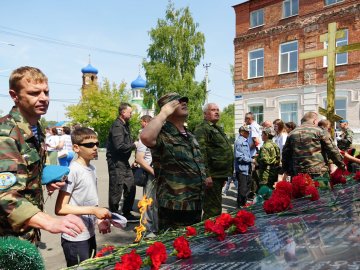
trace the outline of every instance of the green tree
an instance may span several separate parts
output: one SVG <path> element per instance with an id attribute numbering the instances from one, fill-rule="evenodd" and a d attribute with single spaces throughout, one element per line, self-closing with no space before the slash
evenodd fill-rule
<path id="1" fill-rule="evenodd" d="M 118 87 L 114 82 L 111 86 L 109 81 L 105 79 L 102 85 L 97 89 L 86 89 L 80 101 L 77 105 L 71 105 L 65 108 L 67 111 L 66 116 L 71 119 L 73 123 L 78 123 L 84 126 L 91 127 L 97 132 L 99 140 L 102 146 L 104 146 L 106 142 L 109 130 L 113 122 L 118 116 L 118 109 L 120 102 L 129 102 L 130 97 L 129 92 L 125 89 L 126 83 L 122 82 Z M 139 115 L 134 115 L 135 119 Z"/>
<path id="2" fill-rule="evenodd" d="M 234 140 L 235 136 L 234 131 L 234 123 L 235 119 L 234 112 L 234 104 L 231 104 L 229 105 L 223 109 L 219 122 L 219 123 L 222 127 L 223 125 L 224 131 L 230 139 Z"/>
<path id="3" fill-rule="evenodd" d="M 144 103 L 150 106 L 160 97 L 165 94 L 171 92 L 177 92 L 181 95 L 189 97 L 189 111 L 190 115 L 188 120 L 189 128 L 192 129 L 202 118 L 201 108 L 204 103 L 206 95 L 205 90 L 205 81 L 200 82 L 194 81 L 195 75 L 195 70 L 203 57 L 205 52 L 204 46 L 205 38 L 203 33 L 197 31 L 198 25 L 193 19 L 188 7 L 176 10 L 173 3 L 169 2 L 164 19 L 158 19 L 157 27 L 151 29 L 149 33 L 151 41 L 148 51 L 148 60 L 143 63 L 146 73 L 148 91 L 144 95 Z"/>

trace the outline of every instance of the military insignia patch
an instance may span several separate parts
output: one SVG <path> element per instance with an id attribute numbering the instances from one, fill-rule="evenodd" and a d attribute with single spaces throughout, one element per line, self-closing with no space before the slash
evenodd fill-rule
<path id="1" fill-rule="evenodd" d="M 0 175 L 0 191 L 2 191 L 6 190 L 15 184 L 17 180 L 16 181 L 16 177 L 13 173 L 7 172 L 1 172 Z"/>

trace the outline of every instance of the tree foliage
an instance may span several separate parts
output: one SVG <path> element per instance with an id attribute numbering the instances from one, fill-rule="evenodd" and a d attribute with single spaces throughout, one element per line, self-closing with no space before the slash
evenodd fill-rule
<path id="1" fill-rule="evenodd" d="M 176 10 L 173 3 L 169 2 L 164 19 L 158 19 L 157 27 L 150 30 L 149 34 L 151 39 L 151 43 L 148 49 L 148 61 L 143 62 L 146 73 L 148 92 L 145 93 L 144 101 L 149 107 L 159 98 L 165 94 L 171 92 L 177 92 L 181 95 L 189 97 L 189 109 L 190 115 L 188 121 L 190 129 L 202 119 L 202 115 L 201 108 L 206 98 L 205 85 L 205 81 L 199 82 L 195 81 L 195 70 L 204 55 L 205 51 L 204 46 L 205 38 L 203 33 L 197 31 L 198 25 L 193 19 L 188 7 Z"/>
<path id="2" fill-rule="evenodd" d="M 80 101 L 77 105 L 71 105 L 66 108 L 67 111 L 66 116 L 73 120 L 71 122 L 81 124 L 82 126 L 91 127 L 97 132 L 99 140 L 103 147 L 107 139 L 108 133 L 111 126 L 114 121 L 118 116 L 118 109 L 120 102 L 129 102 L 130 96 L 126 89 L 125 91 L 126 83 L 122 82 L 118 87 L 115 83 L 111 84 L 106 78 L 102 85 L 97 89 L 86 89 Z M 134 115 L 134 119 L 138 117 L 138 115 Z"/>
<path id="3" fill-rule="evenodd" d="M 231 104 L 229 105 L 223 109 L 219 122 L 219 125 L 223 126 L 224 130 L 224 131 L 228 136 L 229 138 L 233 139 L 234 137 L 234 123 L 235 119 L 234 110 L 234 104 Z"/>

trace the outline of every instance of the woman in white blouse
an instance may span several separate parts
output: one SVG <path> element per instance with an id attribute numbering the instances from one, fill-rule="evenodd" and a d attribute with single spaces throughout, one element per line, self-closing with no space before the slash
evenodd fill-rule
<path id="1" fill-rule="evenodd" d="M 277 119 L 273 121 L 273 123 L 274 129 L 276 133 L 276 135 L 273 139 L 280 149 L 280 154 L 282 154 L 282 151 L 283 147 L 285 144 L 288 134 L 285 127 L 285 123 L 280 119 Z"/>

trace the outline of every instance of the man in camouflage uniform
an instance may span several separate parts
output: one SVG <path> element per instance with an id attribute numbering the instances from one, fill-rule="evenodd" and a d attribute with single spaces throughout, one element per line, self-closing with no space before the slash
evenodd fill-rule
<path id="1" fill-rule="evenodd" d="M 285 173 L 285 178 L 288 175 L 294 176 L 300 173 L 305 173 L 310 174 L 313 178 L 324 174 L 328 172 L 328 167 L 324 159 L 323 153 L 325 153 L 336 165 L 342 169 L 345 169 L 345 165 L 343 162 L 343 158 L 337 148 L 333 144 L 323 129 L 317 126 L 318 120 L 318 115 L 314 112 L 307 112 L 301 120 L 301 125 L 293 130 L 289 135 L 284 146 L 282 154 L 282 166 Z"/>
<path id="2" fill-rule="evenodd" d="M 71 215 L 56 219 L 43 212 L 43 196 L 41 182 L 41 174 L 46 159 L 44 137 L 39 122 L 40 117 L 47 112 L 49 101 L 48 79 L 38 68 L 28 67 L 20 67 L 12 72 L 9 81 L 10 88 L 9 93 L 15 104 L 8 115 L 0 118 L 0 236 L 17 236 L 35 243 L 40 240 L 40 228 L 53 233 L 69 233 L 74 236 L 84 230 L 84 225 L 79 217 Z M 49 184 L 47 187 L 50 194 L 63 184 Z"/>
<path id="3" fill-rule="evenodd" d="M 233 175 L 233 168 L 234 158 L 232 147 L 222 128 L 216 124 L 220 119 L 219 107 L 214 103 L 205 104 L 203 111 L 204 115 L 204 121 L 194 129 L 194 133 L 200 145 L 201 152 L 205 161 L 206 173 L 207 179 L 206 177 L 207 188 L 205 189 L 203 207 L 203 220 L 207 219 L 214 216 L 220 215 L 222 211 L 222 188 L 227 180 L 228 177 Z"/>
<path id="4" fill-rule="evenodd" d="M 273 188 L 274 183 L 277 182 L 280 162 L 280 150 L 278 146 L 272 139 L 275 135 L 275 130 L 271 127 L 265 127 L 262 132 L 262 137 L 263 145 L 260 150 L 258 155 L 256 158 L 256 166 L 255 177 L 256 183 L 258 190 L 264 185 L 268 186 L 269 188 Z"/>
<path id="5" fill-rule="evenodd" d="M 201 205 L 203 184 L 206 178 L 205 171 L 205 166 L 201 154 L 199 145 L 194 136 L 185 128 L 184 124 L 188 116 L 187 97 L 182 97 L 176 93 L 170 93 L 163 96 L 158 100 L 158 104 L 161 109 L 159 113 L 143 130 L 140 136 L 141 140 L 147 147 L 151 148 L 152 153 L 154 170 L 155 172 L 158 204 L 159 230 L 164 230 L 170 228 L 175 228 L 190 225 L 201 221 L 201 215 L 202 209 Z"/>
<path id="6" fill-rule="evenodd" d="M 339 121 L 340 127 L 342 131 L 342 132 L 339 139 L 337 139 L 337 145 L 340 150 L 346 151 L 350 149 L 353 139 L 354 132 L 350 129 L 348 125 L 348 121 L 344 119 L 343 119 Z"/>

